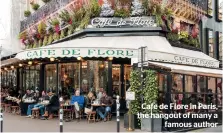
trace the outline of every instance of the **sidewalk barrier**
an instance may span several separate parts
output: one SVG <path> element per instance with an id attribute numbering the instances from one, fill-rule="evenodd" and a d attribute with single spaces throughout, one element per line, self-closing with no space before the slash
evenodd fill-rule
<path id="1" fill-rule="evenodd" d="M 120 111 L 119 113 L 120 107 L 119 96 L 117 96 L 116 103 L 116 109 L 117 123 L 117 132 L 120 132 Z"/>
<path id="2" fill-rule="evenodd" d="M 60 133 L 63 133 L 63 107 L 62 106 L 63 98 L 61 96 L 60 101 L 60 109 L 59 113 L 60 111 L 60 117 L 59 115 L 60 121 Z"/>
<path id="3" fill-rule="evenodd" d="M 0 117 L 1 129 L 1 133 L 3 133 L 3 110 L 4 109 L 0 108 Z"/>

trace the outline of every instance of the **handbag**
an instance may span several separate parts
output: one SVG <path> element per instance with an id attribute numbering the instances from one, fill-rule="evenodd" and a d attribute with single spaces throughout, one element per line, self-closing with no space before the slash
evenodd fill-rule
<path id="1" fill-rule="evenodd" d="M 84 113 L 87 114 L 90 112 L 92 112 L 92 109 L 86 108 L 85 107 Z"/>

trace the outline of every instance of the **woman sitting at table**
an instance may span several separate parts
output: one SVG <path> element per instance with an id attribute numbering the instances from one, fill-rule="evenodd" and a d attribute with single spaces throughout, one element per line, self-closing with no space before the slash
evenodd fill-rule
<path id="1" fill-rule="evenodd" d="M 82 109 L 83 109 L 84 103 L 84 96 L 81 96 L 80 94 L 80 90 L 76 90 L 75 92 L 75 96 L 74 94 L 71 98 L 70 104 L 72 105 L 76 105 L 74 106 L 75 108 L 74 109 L 76 118 L 78 119 L 79 117 L 79 110 Z M 75 104 L 76 103 L 78 104 Z"/>
<path id="2" fill-rule="evenodd" d="M 106 119 L 108 113 L 111 112 L 111 107 L 113 104 L 113 100 L 110 96 L 109 97 L 105 91 L 101 94 L 103 94 L 101 100 L 100 99 L 102 106 L 100 106 L 100 107 L 96 109 L 96 111 L 99 115 L 101 118 L 102 119 L 104 119 L 104 121 L 108 121 Z M 104 113 L 105 114 L 102 113 L 103 111 Z"/>
<path id="3" fill-rule="evenodd" d="M 86 106 L 87 108 L 91 108 L 91 103 L 96 99 L 96 95 L 91 91 L 90 91 L 87 96 Z"/>
<path id="4" fill-rule="evenodd" d="M 43 117 L 48 117 L 48 119 L 52 119 L 53 118 L 53 114 L 54 112 L 59 110 L 60 102 L 59 104 L 59 99 L 57 95 L 56 96 L 54 91 L 48 91 L 47 95 L 50 97 L 49 103 L 50 104 L 46 105 L 46 109 L 44 114 Z"/>

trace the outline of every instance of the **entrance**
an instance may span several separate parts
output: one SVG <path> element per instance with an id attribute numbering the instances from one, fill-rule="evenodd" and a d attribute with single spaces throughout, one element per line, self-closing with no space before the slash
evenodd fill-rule
<path id="1" fill-rule="evenodd" d="M 121 64 L 113 64 L 112 67 L 112 79 L 113 85 L 112 83 L 113 93 L 113 99 L 116 99 L 116 96 L 119 95 L 120 97 L 120 101 L 121 105 L 120 109 L 123 110 L 127 109 L 126 108 L 126 105 L 125 100 L 126 92 L 130 86 L 130 81 L 129 83 L 131 69 L 131 65 Z"/>

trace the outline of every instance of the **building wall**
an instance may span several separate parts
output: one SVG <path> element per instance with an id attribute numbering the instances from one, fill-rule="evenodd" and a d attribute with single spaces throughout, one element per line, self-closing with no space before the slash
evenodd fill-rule
<path id="1" fill-rule="evenodd" d="M 222 27 L 223 29 L 222 22 L 218 21 L 217 20 L 218 7 L 217 4 L 218 6 L 217 0 L 213 0 L 212 2 L 213 2 L 212 6 L 213 12 L 213 16 L 209 16 L 205 17 L 202 19 L 201 28 L 202 28 L 201 32 L 202 36 L 202 40 L 201 45 L 202 43 L 202 49 L 205 54 L 208 54 L 209 52 L 209 37 L 208 30 L 213 30 L 213 38 L 214 48 L 213 48 L 215 53 L 214 54 L 214 58 L 217 59 L 218 59 L 217 51 L 218 51 L 220 46 L 216 43 L 218 43 L 217 38 L 217 32 L 222 32 Z"/>

